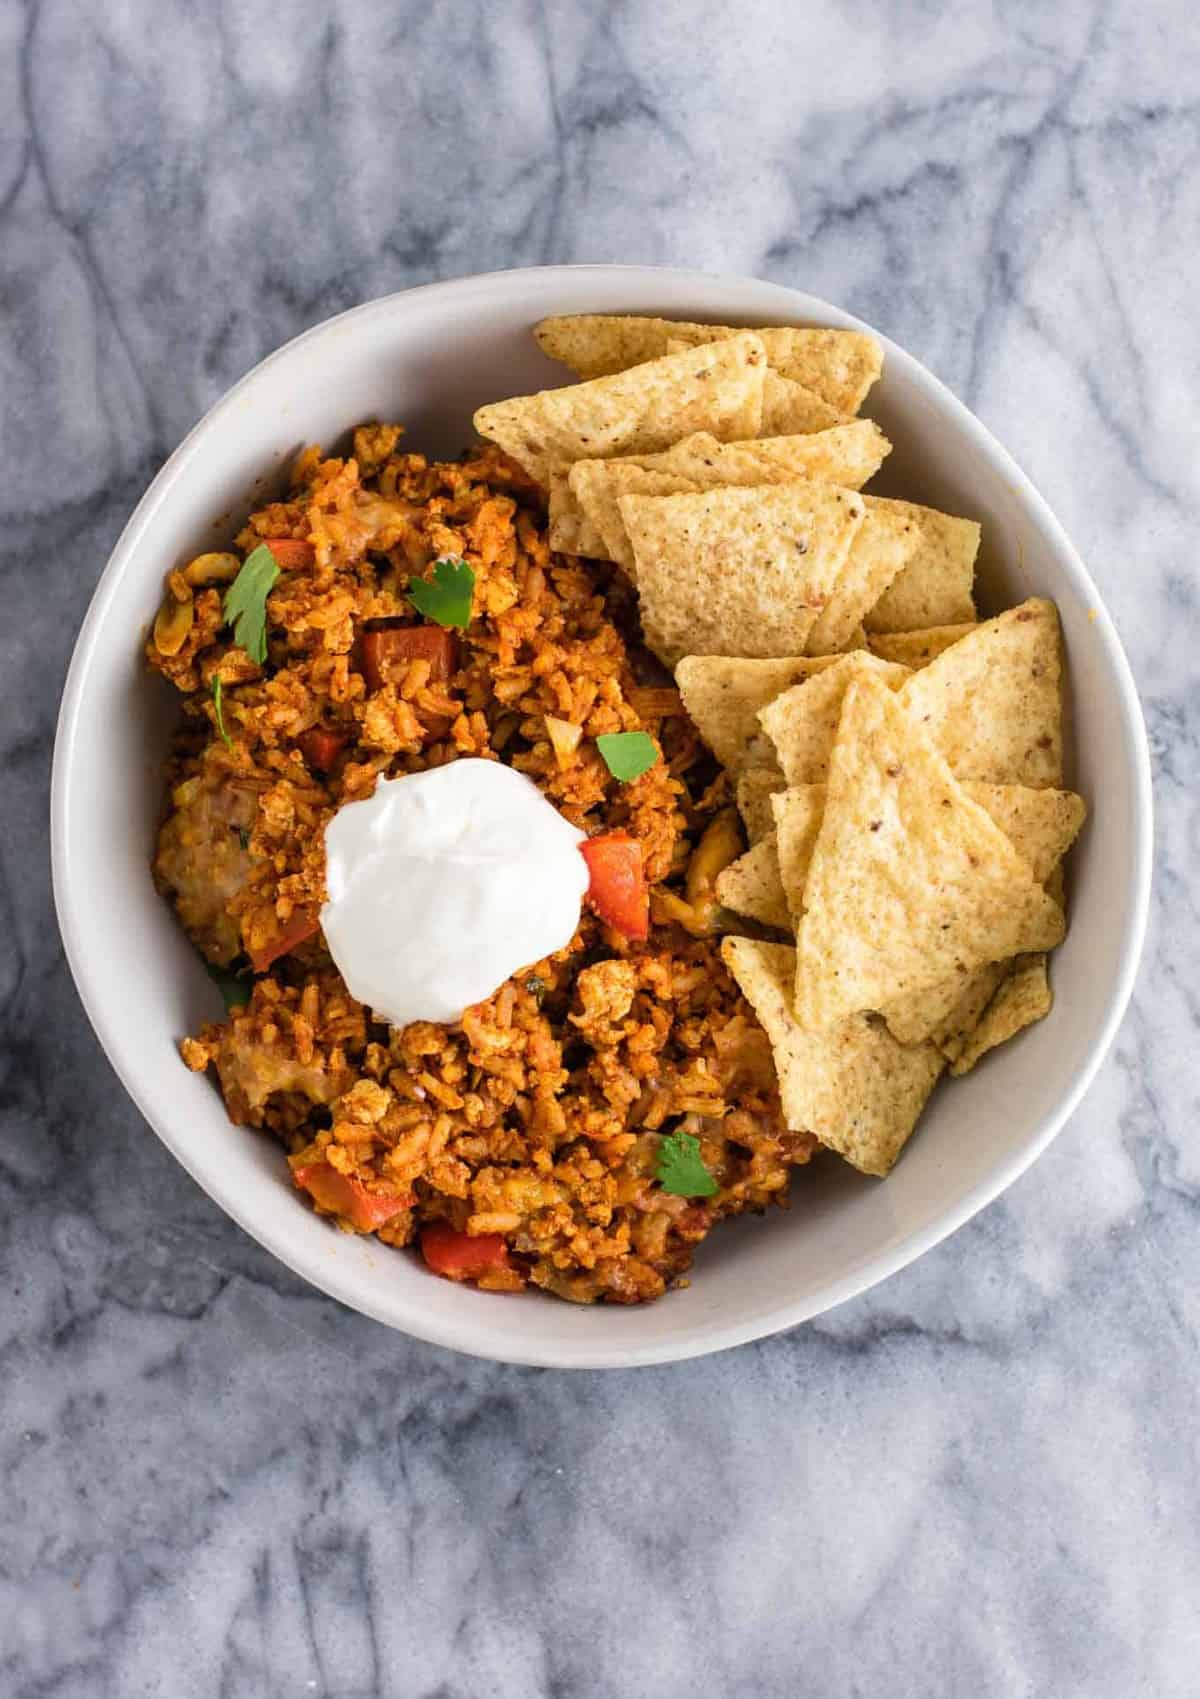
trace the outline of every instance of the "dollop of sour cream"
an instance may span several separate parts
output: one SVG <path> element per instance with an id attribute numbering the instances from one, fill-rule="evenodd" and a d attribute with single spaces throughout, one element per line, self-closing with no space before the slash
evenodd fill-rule
<path id="1" fill-rule="evenodd" d="M 418 1020 L 456 1022 L 467 1007 L 491 995 L 511 974 L 566 946 L 577 928 L 589 874 L 579 847 L 584 838 L 522 773 L 490 760 L 463 758 L 421 773 L 379 782 L 371 798 L 342 806 L 325 829 L 328 893 L 320 918 L 328 948 L 352 995 L 397 1028 Z"/>

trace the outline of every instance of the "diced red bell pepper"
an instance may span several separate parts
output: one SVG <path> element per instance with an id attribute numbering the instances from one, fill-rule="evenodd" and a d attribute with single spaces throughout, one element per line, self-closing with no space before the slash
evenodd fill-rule
<path id="1" fill-rule="evenodd" d="M 585 841 L 579 846 L 589 868 L 590 880 L 587 896 L 600 918 L 631 939 L 645 940 L 649 930 L 649 895 L 643 868 L 641 846 L 637 840 L 624 833 L 609 833 Z"/>
<path id="2" fill-rule="evenodd" d="M 427 659 L 430 664 L 430 683 L 445 683 L 456 666 L 456 644 L 451 632 L 435 625 L 385 627 L 367 631 L 362 638 L 363 667 L 369 690 L 373 692 L 400 676 L 409 662 L 415 659 Z"/>
<path id="3" fill-rule="evenodd" d="M 342 1216 L 360 1232 L 372 1232 L 412 1205 L 412 1194 L 392 1194 L 371 1191 L 357 1178 L 343 1174 L 327 1162 L 319 1161 L 293 1170 L 293 1181 L 298 1188 L 307 1190 L 322 1210 Z"/>
<path id="4" fill-rule="evenodd" d="M 312 910 L 296 910 L 280 933 L 257 953 L 251 956 L 251 967 L 256 974 L 265 973 L 275 961 L 288 953 L 317 932 L 319 925 L 318 917 Z"/>
<path id="5" fill-rule="evenodd" d="M 420 1239 L 421 1252 L 426 1263 L 435 1273 L 456 1281 L 474 1280 L 491 1270 L 508 1266 L 508 1248 L 501 1234 L 470 1235 L 452 1228 L 446 1223 L 437 1222 L 423 1228 Z"/>
<path id="6" fill-rule="evenodd" d="M 286 571 L 295 571 L 311 568 L 315 563 L 316 555 L 314 546 L 311 542 L 301 539 L 267 539 L 266 544 L 280 569 Z"/>
<path id="7" fill-rule="evenodd" d="M 302 752 L 309 766 L 319 772 L 328 772 L 348 742 L 346 735 L 327 728 L 313 727 L 302 734 L 298 740 Z"/>

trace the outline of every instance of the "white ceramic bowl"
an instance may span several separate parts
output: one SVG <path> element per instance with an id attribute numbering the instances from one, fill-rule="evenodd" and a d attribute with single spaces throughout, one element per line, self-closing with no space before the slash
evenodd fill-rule
<path id="1" fill-rule="evenodd" d="M 1074 729 L 1074 782 L 1090 803 L 1090 822 L 1073 854 L 1071 933 L 1054 958 L 1055 1006 L 1050 1017 L 984 1061 L 968 1078 L 940 1088 L 892 1176 L 881 1184 L 829 1159 L 797 1177 L 791 1211 L 720 1227 L 698 1253 L 691 1287 L 644 1308 L 578 1308 L 543 1297 L 484 1295 L 428 1275 L 416 1258 L 334 1231 L 296 1199 L 280 1152 L 268 1138 L 231 1126 L 212 1082 L 183 1069 L 176 1040 L 219 1011 L 219 997 L 148 875 L 173 693 L 145 674 L 139 644 L 169 566 L 223 542 L 305 442 L 335 443 L 352 424 L 373 417 L 406 421 L 411 446 L 454 454 L 471 439 L 471 412 L 481 402 L 570 381 L 535 348 L 529 329 L 542 316 L 573 311 L 646 312 L 702 321 L 795 322 L 865 328 L 824 301 L 759 281 L 648 268 L 587 266 L 509 272 L 429 285 L 362 306 L 305 333 L 251 371 L 187 436 L 144 495 L 103 574 L 78 640 L 63 699 L 53 771 L 53 881 L 66 952 L 85 1007 L 115 1070 L 153 1128 L 198 1182 L 243 1227 L 295 1271 L 352 1307 L 415 1336 L 478 1355 L 531 1364 L 584 1367 L 648 1364 L 704 1354 L 794 1325 L 886 1278 L 965 1222 L 1027 1168 L 1075 1108 L 1112 1040 L 1130 992 L 1144 931 L 1151 867 L 1151 795 L 1144 728 L 1128 664 L 1094 586 L 1053 515 L 1010 457 L 936 379 L 887 339 L 884 376 L 866 405 L 896 446 L 879 487 L 983 521 L 983 605 L 997 609 L 1036 592 L 1055 598 L 1063 618 Z"/>

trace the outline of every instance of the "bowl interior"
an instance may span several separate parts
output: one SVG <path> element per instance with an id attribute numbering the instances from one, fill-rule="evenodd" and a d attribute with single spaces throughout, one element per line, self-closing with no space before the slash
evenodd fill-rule
<path id="1" fill-rule="evenodd" d="M 307 334 L 256 368 L 189 436 L 149 490 L 118 545 L 80 635 L 60 721 L 54 784 L 55 889 L 69 958 L 88 1012 L 122 1080 L 171 1151 L 239 1223 L 305 1277 L 363 1311 L 424 1338 L 506 1360 L 585 1366 L 668 1360 L 722 1347 L 806 1318 L 885 1276 L 953 1229 L 1009 1182 L 1051 1137 L 1090 1079 L 1124 1008 L 1140 943 L 1149 878 L 1149 794 L 1144 735 L 1126 664 L 1095 590 L 1036 493 L 984 430 L 912 359 L 890 346 L 883 379 L 865 407 L 896 445 L 880 488 L 982 520 L 984 605 L 998 608 L 1037 592 L 1056 599 L 1064 622 L 1074 746 L 1073 784 L 1087 797 L 1091 817 L 1072 858 L 1070 935 L 1054 960 L 1055 1007 L 1050 1017 L 986 1060 L 967 1079 L 940 1085 L 913 1140 L 887 1183 L 869 1182 L 830 1158 L 797 1177 L 792 1210 L 722 1227 L 698 1253 L 692 1286 L 644 1309 L 578 1309 L 546 1299 L 485 1296 L 428 1276 L 412 1258 L 332 1231 L 295 1201 L 281 1153 L 266 1139 L 230 1126 L 213 1085 L 183 1069 L 176 1040 L 219 1011 L 219 998 L 147 874 L 160 803 L 160 765 L 172 719 L 172 693 L 141 668 L 140 638 L 157 605 L 164 570 L 231 535 L 304 442 L 333 443 L 366 418 L 403 420 L 411 447 L 454 454 L 471 439 L 471 411 L 482 402 L 568 380 L 531 342 L 529 327 L 543 314 L 584 310 L 653 312 L 698 320 L 856 324 L 823 303 L 767 284 L 640 268 L 587 267 L 500 274 L 420 289 L 363 307 Z"/>

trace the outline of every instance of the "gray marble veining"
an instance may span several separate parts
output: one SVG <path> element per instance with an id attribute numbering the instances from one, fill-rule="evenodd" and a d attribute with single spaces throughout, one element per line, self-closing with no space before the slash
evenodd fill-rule
<path id="1" fill-rule="evenodd" d="M 1200 523 L 1200 25 L 1187 2 L 742 4 L 409 4 L 11 0 L 0 8 L 0 478 L 3 574 L 0 859 L 0 1696 L 72 1699 L 436 1696 L 792 1695 L 1186 1699 L 1200 1688 L 1200 1478 L 1196 1390 L 1200 1279 L 1197 858 L 1200 728 L 1196 538 Z M 57 692 L 90 589 L 138 493 L 193 420 L 263 353 L 341 307 L 414 282 L 502 266 L 585 259 L 658 261 L 757 274 L 811 289 L 869 318 L 934 367 L 1018 455 L 1076 539 L 1120 624 L 1144 694 L 1157 767 L 1158 871 L 1150 939 L 1134 1005 L 1099 1081 L 1050 1153 L 1003 1200 L 904 1275 L 792 1335 L 672 1370 L 573 1376 L 477 1364 L 395 1336 L 311 1293 L 222 1217 L 146 1130 L 101 1058 L 70 985 L 50 912 L 45 795 Z"/>

